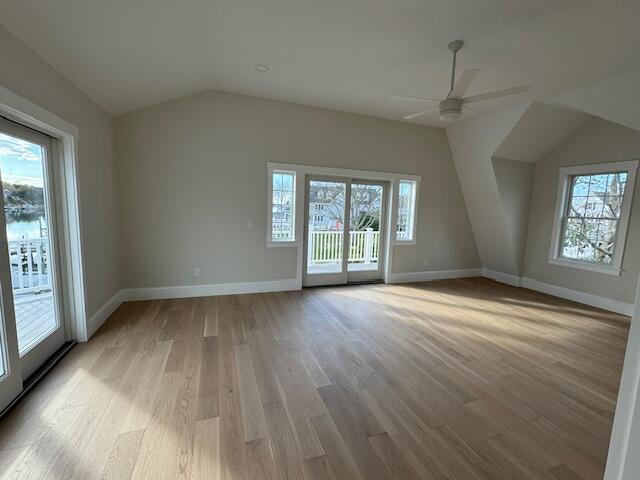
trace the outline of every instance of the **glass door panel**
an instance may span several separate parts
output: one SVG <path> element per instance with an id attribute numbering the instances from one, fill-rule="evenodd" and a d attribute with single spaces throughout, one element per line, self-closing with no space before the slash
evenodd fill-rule
<path id="1" fill-rule="evenodd" d="M 307 206 L 306 243 L 305 247 L 306 253 L 305 285 L 312 285 L 346 283 L 346 276 L 344 256 L 345 246 L 345 216 L 347 212 L 347 194 L 348 186 L 347 182 L 329 180 L 309 179 L 307 189 Z"/>
<path id="2" fill-rule="evenodd" d="M 45 163 L 45 150 L 41 145 L 0 133 L 0 172 L 4 197 L 4 208 L 12 284 L 13 296 L 19 352 L 21 357 L 60 325 L 57 315 L 51 266 L 50 217 L 48 209 Z"/>
<path id="3" fill-rule="evenodd" d="M 53 206 L 52 157 L 51 138 L 15 123 L 0 119 L 0 179 L 3 191 L 3 207 L 0 215 L 3 221 L 0 231 L 0 278 L 6 278 L 2 286 L 2 310 L 7 329 L 15 332 L 14 336 L 7 335 L 6 342 L 11 352 L 14 348 L 18 355 L 19 368 L 23 379 L 32 373 L 65 343 L 65 331 L 59 312 L 60 303 L 57 289 L 56 248 L 56 227 Z"/>
<path id="4" fill-rule="evenodd" d="M 306 189 L 305 216 L 305 254 L 303 286 L 342 284 L 349 282 L 378 281 L 383 277 L 385 221 L 386 190 L 384 182 L 344 179 L 339 177 L 317 178 L 307 178 Z"/>
<path id="5" fill-rule="evenodd" d="M 384 189 L 383 184 L 351 183 L 349 244 L 348 271 L 379 270 L 379 262 L 380 244 L 381 238 L 380 231 L 382 223 L 382 209 Z"/>

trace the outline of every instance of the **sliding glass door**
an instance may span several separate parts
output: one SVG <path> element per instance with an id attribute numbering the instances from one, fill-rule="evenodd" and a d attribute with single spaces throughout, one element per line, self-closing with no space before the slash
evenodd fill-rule
<path id="1" fill-rule="evenodd" d="M 64 343 L 65 334 L 59 308 L 56 244 L 56 227 L 52 183 L 52 157 L 51 140 L 48 136 L 6 120 L 0 118 L 0 175 L 3 192 L 2 208 L 0 212 L 0 262 L 1 312 L 0 347 L 2 354 L 0 385 L 0 409 L 4 407 L 6 398 L 13 398 L 16 388 Z"/>
<path id="2" fill-rule="evenodd" d="M 383 279 L 383 235 L 385 224 L 385 218 L 384 214 L 386 205 L 385 196 L 386 189 L 383 183 L 360 181 L 352 181 L 350 192 L 349 239 L 348 262 L 348 282 L 358 282 L 379 280 Z"/>
<path id="3" fill-rule="evenodd" d="M 353 180 L 337 177 L 309 177 L 306 184 L 305 221 L 305 260 L 303 285 L 307 286 L 343 284 L 349 282 L 374 281 L 382 278 L 383 266 L 382 252 L 386 187 L 384 183 Z"/>
<path id="4" fill-rule="evenodd" d="M 344 255 L 347 247 L 345 243 L 349 195 L 349 184 L 346 180 L 327 178 L 309 178 L 307 182 L 306 195 L 307 193 L 305 232 L 306 260 L 304 282 L 305 286 L 347 283 L 347 274 Z"/>

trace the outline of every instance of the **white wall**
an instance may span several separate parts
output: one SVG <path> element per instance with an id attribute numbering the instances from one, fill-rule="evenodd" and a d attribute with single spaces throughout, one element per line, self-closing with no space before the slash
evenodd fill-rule
<path id="1" fill-rule="evenodd" d="M 266 229 L 267 161 L 383 171 L 422 175 L 416 246 L 396 247 L 393 262 L 394 273 L 479 267 L 479 260 L 444 130 L 252 97 L 209 91 L 116 117 L 116 128 L 121 229 L 121 249 L 125 288 L 263 281 L 296 277 L 296 250 L 292 248 L 269 248 L 265 246 Z M 201 277 L 193 278 L 194 265 L 200 266 Z M 256 225 L 251 231 L 246 227 L 249 219 Z"/>
<path id="2" fill-rule="evenodd" d="M 541 282 L 611 299 L 633 305 L 640 264 L 640 196 L 637 184 L 633 202 L 621 277 L 550 264 L 548 260 L 559 176 L 559 168 L 565 166 L 620 161 L 640 158 L 640 132 L 597 118 L 589 121 L 581 130 L 571 136 L 545 159 L 539 162 L 536 167 L 529 222 L 524 274 L 528 277 Z"/>
<path id="3" fill-rule="evenodd" d="M 497 112 L 450 125 L 446 130 L 450 144 L 480 256 L 483 268 L 515 278 L 519 275 L 516 250 L 512 243 L 506 218 L 502 204 L 492 161 L 492 157 L 510 132 L 526 112 L 531 104 L 524 104 Z"/>
<path id="4" fill-rule="evenodd" d="M 505 158 L 516 161 L 533 162 L 551 151 L 568 136 L 583 126 L 590 116 L 564 107 L 552 106 L 536 102 L 530 102 L 447 126 L 447 132 L 485 275 L 500 281 L 520 286 L 523 242 L 518 220 L 514 221 L 512 200 L 515 190 L 509 186 L 510 179 L 496 176 L 500 173 L 495 168 L 495 158 Z"/>
<path id="5" fill-rule="evenodd" d="M 120 289 L 120 281 L 114 164 L 114 127 L 112 117 L 103 110 L 31 50 L 0 26 L 0 85 L 52 112 L 78 127 L 80 134 L 78 158 L 79 162 L 79 182 L 82 219 L 83 247 L 85 258 L 86 302 L 88 318 Z"/>
<path id="6" fill-rule="evenodd" d="M 535 168 L 535 163 L 499 158 L 493 158 L 493 164 L 496 180 L 509 233 L 515 251 L 518 273 L 522 273 L 525 252 L 530 204 Z"/>

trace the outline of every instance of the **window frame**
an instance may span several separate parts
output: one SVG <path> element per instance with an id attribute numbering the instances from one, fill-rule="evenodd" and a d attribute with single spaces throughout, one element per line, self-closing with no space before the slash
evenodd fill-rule
<path id="1" fill-rule="evenodd" d="M 619 276 L 622 271 L 622 265 L 635 187 L 638 160 L 630 160 L 628 161 L 612 162 L 565 167 L 559 168 L 559 179 L 549 257 L 549 263 L 551 264 Z M 626 184 L 613 252 L 612 262 L 608 265 L 599 264 L 583 260 L 571 259 L 566 258 L 561 255 L 561 245 L 564 234 L 573 177 L 595 175 L 606 173 L 622 173 L 627 172 Z"/>
<path id="2" fill-rule="evenodd" d="M 417 224 L 418 206 L 419 186 L 420 182 L 417 180 L 401 178 L 397 184 L 397 194 L 396 209 L 394 217 L 395 222 L 394 233 L 394 243 L 402 245 L 416 244 L 416 234 Z M 408 227 L 409 236 L 405 238 L 398 238 L 398 222 L 400 206 L 400 185 L 403 183 L 407 183 L 412 184 L 412 203 L 408 220 L 409 228 Z"/>
<path id="3" fill-rule="evenodd" d="M 420 175 L 362 170 L 287 163 L 267 162 L 267 197 L 266 208 L 267 212 L 266 225 L 266 247 L 300 247 L 299 257 L 304 237 L 304 211 L 305 179 L 307 175 L 334 176 L 367 180 L 388 182 L 390 186 L 390 198 L 386 208 L 390 228 L 387 229 L 386 242 L 388 252 L 384 253 L 387 259 L 385 270 L 385 279 L 391 275 L 392 256 L 388 250 L 395 246 L 409 246 L 417 244 L 417 227 L 419 216 L 419 197 L 422 178 Z M 294 227 L 295 239 L 291 241 L 272 241 L 272 209 L 273 185 L 272 175 L 274 171 L 290 172 L 295 174 L 295 223 Z M 397 213 L 399 186 L 400 181 L 409 181 L 415 183 L 415 199 L 413 215 L 413 228 L 411 240 L 396 240 L 395 232 L 397 223 Z"/>
<path id="4" fill-rule="evenodd" d="M 297 205 L 298 201 L 297 196 L 298 189 L 297 186 L 298 176 L 296 171 L 292 169 L 275 168 L 269 164 L 268 169 L 268 199 L 267 206 L 268 210 L 267 219 L 267 246 L 274 247 L 286 247 L 297 246 L 299 242 L 298 238 L 297 221 Z M 273 180 L 274 174 L 283 174 L 282 173 L 293 176 L 291 197 L 292 199 L 291 222 L 292 228 L 292 238 L 286 239 L 273 239 Z"/>

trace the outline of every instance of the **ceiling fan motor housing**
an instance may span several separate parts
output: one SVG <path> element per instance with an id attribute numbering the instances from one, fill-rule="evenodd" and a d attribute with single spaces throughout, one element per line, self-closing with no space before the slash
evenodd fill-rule
<path id="1" fill-rule="evenodd" d="M 455 120 L 459 118 L 462 112 L 462 99 L 458 98 L 448 98 L 439 103 L 440 109 L 440 116 L 441 120 L 448 121 Z"/>

